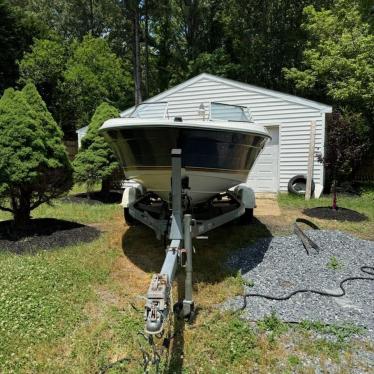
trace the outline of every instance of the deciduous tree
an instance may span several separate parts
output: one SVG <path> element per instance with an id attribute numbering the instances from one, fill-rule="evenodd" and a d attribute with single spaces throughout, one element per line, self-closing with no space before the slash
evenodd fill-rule
<path id="1" fill-rule="evenodd" d="M 77 128 L 83 127 L 88 123 L 96 108 L 103 100 L 110 102 L 117 106 L 124 107 L 128 104 L 125 99 L 131 94 L 132 84 L 131 73 L 127 72 L 123 67 L 123 63 L 111 50 L 106 40 L 101 38 L 95 38 L 88 35 L 83 39 L 82 43 L 77 43 L 73 47 L 73 52 L 71 57 L 68 61 L 63 76 L 63 81 L 60 87 L 61 93 L 61 99 L 64 105 L 63 121 L 66 123 L 72 123 Z"/>
<path id="2" fill-rule="evenodd" d="M 361 109 L 372 113 L 374 109 L 374 36 L 369 29 L 369 25 L 362 20 L 357 2 L 350 0 L 336 0 L 332 9 L 318 11 L 312 6 L 308 6 L 304 10 L 307 20 L 303 25 L 309 36 L 309 41 L 303 55 L 303 62 L 304 68 L 299 68 L 284 69 L 286 78 L 295 82 L 297 88 L 303 91 L 310 91 L 321 92 L 336 104 L 349 106 L 353 110 Z"/>
<path id="3" fill-rule="evenodd" d="M 58 37 L 47 39 L 36 39 L 29 52 L 25 53 L 21 61 L 19 62 L 20 76 L 19 83 L 24 84 L 31 80 L 36 86 L 47 106 L 55 118 L 59 123 L 60 114 L 63 109 L 58 106 L 61 104 L 60 97 L 59 86 L 61 85 L 67 61 L 72 52 L 69 43 Z"/>
<path id="4" fill-rule="evenodd" d="M 356 169 L 360 164 L 362 160 L 369 148 L 370 144 L 368 133 L 368 128 L 365 123 L 361 114 L 345 112 L 343 116 L 340 112 L 335 112 L 328 117 L 326 142 L 324 155 L 319 155 L 319 161 L 325 165 L 329 174 L 329 178 L 332 182 L 333 196 L 333 208 L 336 209 L 336 186 L 339 182 L 352 180 Z"/>
<path id="5" fill-rule="evenodd" d="M 0 71 L 0 95 L 2 94 L 4 89 L 14 85 L 18 78 L 18 71 L 17 60 L 21 58 L 23 53 L 28 50 L 29 47 L 32 43 L 33 37 L 42 36 L 45 30 L 35 17 L 29 15 L 13 9 L 7 0 L 0 0 Z"/>

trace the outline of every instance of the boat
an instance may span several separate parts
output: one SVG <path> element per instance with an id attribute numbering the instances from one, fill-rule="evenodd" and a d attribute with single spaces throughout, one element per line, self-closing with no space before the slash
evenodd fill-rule
<path id="1" fill-rule="evenodd" d="M 182 185 L 183 179 L 191 206 L 202 203 L 246 181 L 249 173 L 257 158 L 270 136 L 264 126 L 253 122 L 248 108 L 242 106 L 211 102 L 207 111 L 202 103 L 197 111 L 202 118 L 199 120 L 169 116 L 168 103 L 164 102 L 139 104 L 127 117 L 108 119 L 99 130 L 116 154 L 124 170 L 126 178 L 141 184 L 146 190 L 155 194 L 164 201 L 169 201 L 171 190 L 171 159 L 170 154 L 172 149 L 181 149 L 182 159 Z"/>
<path id="2" fill-rule="evenodd" d="M 124 190 L 121 204 L 124 209 L 125 223 L 130 226 L 142 223 L 154 230 L 158 239 L 171 240 L 165 251 L 165 258 L 160 273 L 153 275 L 147 294 L 144 313 L 145 323 L 145 332 L 152 341 L 153 337 L 162 336 L 165 324 L 173 307 L 171 295 L 173 281 L 179 263 L 186 269 L 185 288 L 185 297 L 181 306 L 181 315 L 192 320 L 195 310 L 192 294 L 192 238 L 198 237 L 228 222 L 239 219 L 245 223 L 252 221 L 255 204 L 254 192 L 245 183 L 249 172 L 270 136 L 264 126 L 252 122 L 249 110 L 245 107 L 212 102 L 207 111 L 202 103 L 198 109 L 199 120 L 169 115 L 168 104 L 159 102 L 138 105 L 127 117 L 110 119 L 103 123 L 100 131 L 114 151 L 124 169 L 126 177 L 132 181 Z"/>

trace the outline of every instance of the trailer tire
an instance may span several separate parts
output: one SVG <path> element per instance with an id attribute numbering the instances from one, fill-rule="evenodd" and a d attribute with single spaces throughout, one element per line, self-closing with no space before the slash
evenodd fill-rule
<path id="1" fill-rule="evenodd" d="M 239 223 L 242 225 L 248 225 L 252 223 L 253 223 L 254 212 L 253 208 L 246 208 L 244 213 L 243 215 L 239 217 Z"/>
<path id="2" fill-rule="evenodd" d="M 305 195 L 306 189 L 306 185 L 307 177 L 304 175 L 297 175 L 295 176 L 289 180 L 288 187 L 288 191 L 293 194 L 300 195 Z M 313 180 L 312 179 L 311 188 L 311 193 L 313 194 L 315 188 L 315 184 Z"/>
<path id="3" fill-rule="evenodd" d="M 125 222 L 129 227 L 138 225 L 139 223 L 139 221 L 135 219 L 135 218 L 130 215 L 129 208 L 124 208 L 124 218 Z"/>

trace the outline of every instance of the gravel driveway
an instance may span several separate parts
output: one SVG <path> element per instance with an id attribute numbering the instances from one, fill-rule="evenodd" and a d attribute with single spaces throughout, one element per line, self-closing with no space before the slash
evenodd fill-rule
<path id="1" fill-rule="evenodd" d="M 245 292 L 258 293 L 279 297 L 283 297 L 298 289 L 309 289 L 340 294 L 339 284 L 345 277 L 374 277 L 361 271 L 361 266 L 374 266 L 374 242 L 359 239 L 345 233 L 337 231 L 312 230 L 306 232 L 321 248 L 321 252 L 308 255 L 297 236 L 265 238 L 258 241 L 253 245 L 239 250 L 231 255 L 228 261 L 228 265 L 235 270 L 240 270 L 245 281 L 253 283 L 253 287 L 245 287 Z M 322 296 L 310 293 L 297 294 L 285 301 L 268 300 L 260 297 L 249 297 L 247 306 L 243 312 L 243 317 L 252 320 L 262 319 L 273 311 L 284 321 L 297 321 L 306 320 L 337 324 L 352 323 L 365 328 L 369 337 L 374 340 L 374 280 L 353 280 L 345 283 L 346 295 L 342 297 L 332 297 Z M 222 306 L 226 309 L 236 309 L 243 305 L 242 298 L 235 298 L 226 301 Z"/>

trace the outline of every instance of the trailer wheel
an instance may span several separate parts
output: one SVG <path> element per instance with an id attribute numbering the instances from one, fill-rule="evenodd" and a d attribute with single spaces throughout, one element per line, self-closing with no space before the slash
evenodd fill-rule
<path id="1" fill-rule="evenodd" d="M 253 223 L 253 208 L 247 208 L 246 207 L 245 212 L 242 216 L 239 217 L 239 223 L 243 225 L 247 225 Z"/>
<path id="2" fill-rule="evenodd" d="M 124 208 L 124 217 L 125 223 L 129 226 L 135 226 L 139 224 L 139 221 L 138 221 L 130 215 L 129 210 L 129 208 Z"/>

